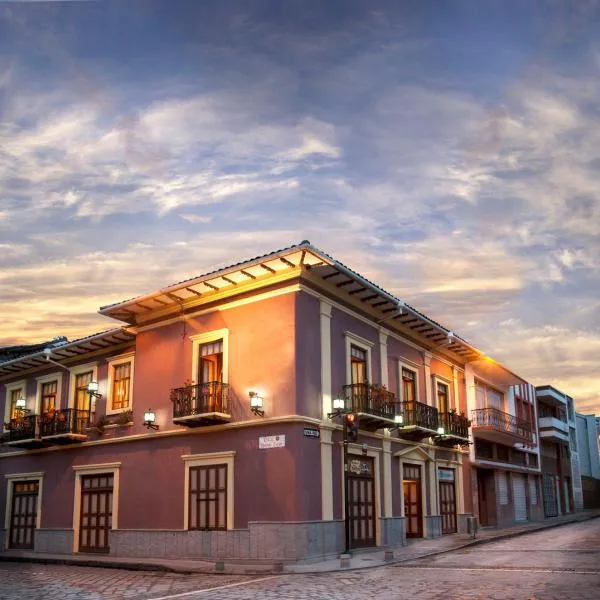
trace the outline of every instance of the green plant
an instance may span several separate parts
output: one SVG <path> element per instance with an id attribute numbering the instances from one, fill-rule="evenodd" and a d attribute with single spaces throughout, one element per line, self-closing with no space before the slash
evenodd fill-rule
<path id="1" fill-rule="evenodd" d="M 103 433 L 105 426 L 109 424 L 110 422 L 106 416 L 107 415 L 100 415 L 95 421 L 91 423 L 91 427 L 97 429 L 98 433 Z"/>
<path id="2" fill-rule="evenodd" d="M 119 425 L 126 425 L 133 421 L 133 411 L 131 410 L 125 410 L 119 414 L 115 422 Z"/>

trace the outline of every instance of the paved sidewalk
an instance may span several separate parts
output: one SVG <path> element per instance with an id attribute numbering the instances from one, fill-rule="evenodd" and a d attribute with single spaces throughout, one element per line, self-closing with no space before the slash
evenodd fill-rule
<path id="1" fill-rule="evenodd" d="M 420 558 L 442 554 L 468 547 L 548 529 L 571 523 L 580 522 L 600 517 L 600 510 L 586 510 L 574 514 L 548 519 L 542 522 L 528 523 L 504 529 L 486 528 L 479 531 L 475 539 L 467 534 L 455 534 L 433 539 L 412 540 L 404 547 L 393 549 L 393 557 L 388 554 L 387 561 L 385 549 L 357 551 L 353 552 L 349 566 L 341 567 L 340 558 L 334 558 L 309 564 L 237 563 L 226 562 L 221 564 L 222 570 L 217 570 L 217 562 L 186 559 L 124 558 L 120 557 L 79 555 L 67 555 L 12 551 L 0 552 L 0 561 L 42 563 L 86 566 L 181 573 L 267 574 L 272 573 L 321 573 L 371 568 L 411 561 Z"/>

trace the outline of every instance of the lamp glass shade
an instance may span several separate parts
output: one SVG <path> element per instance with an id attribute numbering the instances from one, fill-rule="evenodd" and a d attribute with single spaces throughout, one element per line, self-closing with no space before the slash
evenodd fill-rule
<path id="1" fill-rule="evenodd" d="M 334 398 L 333 401 L 333 409 L 336 410 L 343 410 L 345 407 L 345 400 L 342 398 Z"/>
<path id="2" fill-rule="evenodd" d="M 22 397 L 21 397 L 16 400 L 15 407 L 18 410 L 24 410 L 26 407 L 26 399 Z"/>
<path id="3" fill-rule="evenodd" d="M 437 432 L 439 435 L 443 435 L 444 433 L 444 427 L 441 426 L 437 428 Z"/>
<path id="4" fill-rule="evenodd" d="M 252 395 L 250 399 L 251 407 L 256 408 L 261 408 L 263 404 L 263 398 L 255 394 L 256 395 Z"/>
<path id="5" fill-rule="evenodd" d="M 397 424 L 402 424 L 403 422 L 403 415 L 397 414 L 394 417 L 394 422 Z"/>
<path id="6" fill-rule="evenodd" d="M 99 389 L 98 382 L 96 381 L 90 381 L 87 386 L 87 389 L 88 393 L 94 393 L 98 392 L 98 387 Z"/>
<path id="7" fill-rule="evenodd" d="M 155 411 L 149 410 L 144 412 L 144 422 L 147 423 L 154 423 L 156 419 Z"/>

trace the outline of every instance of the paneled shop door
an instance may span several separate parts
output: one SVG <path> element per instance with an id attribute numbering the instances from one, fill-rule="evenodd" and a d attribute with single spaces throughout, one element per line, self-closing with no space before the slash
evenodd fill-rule
<path id="1" fill-rule="evenodd" d="M 113 473 L 81 476 L 81 504 L 79 550 L 83 552 L 90 552 L 105 553 L 109 551 L 109 532 L 112 526 Z"/>
<path id="2" fill-rule="evenodd" d="M 442 534 L 449 534 L 457 532 L 457 517 L 456 498 L 454 476 L 454 469 L 438 469 L 439 483 L 440 512 L 441 518 Z"/>
<path id="3" fill-rule="evenodd" d="M 39 486 L 39 481 L 13 481 L 9 541 L 9 548 L 14 549 L 34 549 L 34 535 L 36 527 Z"/>
<path id="4" fill-rule="evenodd" d="M 405 464 L 403 467 L 403 485 L 404 507 L 404 513 L 406 525 L 406 537 L 413 538 L 423 537 L 422 522 L 422 504 L 421 481 L 421 470 L 419 465 L 409 465 Z"/>
<path id="5" fill-rule="evenodd" d="M 374 546 L 376 542 L 375 509 L 375 487 L 374 482 L 373 459 L 365 457 L 353 457 L 348 457 L 349 490 L 348 505 L 350 524 L 350 544 L 352 548 Z"/>
<path id="6" fill-rule="evenodd" d="M 544 511 L 546 517 L 555 517 L 558 513 L 557 507 L 556 492 L 554 476 L 545 474 L 543 476 L 543 493 Z"/>
<path id="7" fill-rule="evenodd" d="M 515 521 L 528 521 L 527 512 L 526 488 L 524 475 L 517 473 L 513 473 L 511 477 L 513 485 L 513 498 Z"/>

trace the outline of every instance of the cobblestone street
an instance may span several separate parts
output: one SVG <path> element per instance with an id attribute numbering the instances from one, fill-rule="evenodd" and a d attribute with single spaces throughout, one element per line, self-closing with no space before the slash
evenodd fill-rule
<path id="1" fill-rule="evenodd" d="M 600 596 L 600 518 L 591 521 L 560 527 L 433 557 L 367 570 L 326 573 L 316 575 L 250 576 L 186 575 L 90 568 L 85 567 L 0 563 L 0 598 L 10 600 L 25 598 L 32 600 L 110 600 L 122 598 L 149 600 L 184 598 L 190 600 L 313 599 L 317 600 L 358 599 L 473 600 L 597 600 Z"/>

